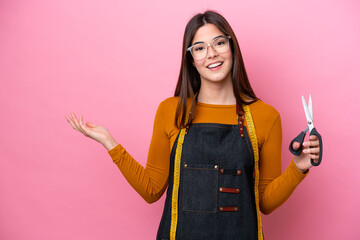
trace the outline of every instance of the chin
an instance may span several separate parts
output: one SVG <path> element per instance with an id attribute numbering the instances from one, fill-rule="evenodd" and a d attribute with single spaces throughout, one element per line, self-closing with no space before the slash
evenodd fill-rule
<path id="1" fill-rule="evenodd" d="M 228 74 L 222 73 L 218 73 L 220 74 L 216 74 L 215 76 L 209 76 L 209 78 L 207 78 L 211 81 L 218 82 L 222 82 L 227 80 L 231 81 L 231 75 L 229 72 Z"/>

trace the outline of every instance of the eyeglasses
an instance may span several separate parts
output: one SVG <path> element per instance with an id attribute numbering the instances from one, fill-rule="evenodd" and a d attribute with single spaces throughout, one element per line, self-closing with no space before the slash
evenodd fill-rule
<path id="1" fill-rule="evenodd" d="M 222 53 L 226 52 L 229 48 L 230 42 L 229 44 L 229 40 L 232 38 L 229 36 L 219 36 L 215 38 L 214 38 L 211 43 L 207 44 L 202 42 L 196 43 L 188 48 L 187 51 L 189 51 L 194 59 L 200 60 L 205 58 L 206 57 L 208 52 L 208 48 L 211 47 L 218 53 Z"/>

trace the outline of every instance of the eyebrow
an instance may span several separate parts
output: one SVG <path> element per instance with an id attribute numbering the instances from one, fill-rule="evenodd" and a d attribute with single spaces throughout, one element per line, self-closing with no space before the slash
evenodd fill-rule
<path id="1" fill-rule="evenodd" d="M 225 37 L 222 35 L 220 35 L 212 39 L 212 41 L 220 37 Z M 196 42 L 192 45 L 194 45 L 202 43 L 206 43 L 202 41 L 203 42 Z"/>

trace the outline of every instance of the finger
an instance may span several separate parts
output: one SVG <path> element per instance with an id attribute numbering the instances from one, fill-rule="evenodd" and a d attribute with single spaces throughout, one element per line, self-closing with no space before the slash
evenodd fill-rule
<path id="1" fill-rule="evenodd" d="M 293 142 L 293 146 L 292 146 L 294 150 L 298 150 L 300 147 L 301 146 L 299 142 Z"/>
<path id="2" fill-rule="evenodd" d="M 72 120 L 76 125 L 77 120 L 76 116 L 72 111 L 70 114 L 72 118 Z"/>
<path id="3" fill-rule="evenodd" d="M 65 115 L 66 120 L 70 123 L 70 121 L 72 121 L 69 117 Z"/>
<path id="4" fill-rule="evenodd" d="M 316 165 L 319 161 L 318 157 L 317 159 L 311 157 L 311 158 Z"/>
<path id="5" fill-rule="evenodd" d="M 309 139 L 312 140 L 318 140 L 318 136 L 316 135 L 310 135 Z"/>
<path id="6" fill-rule="evenodd" d="M 309 148 L 303 149 L 303 151 L 304 153 L 317 154 L 320 152 L 320 148 L 319 147 L 315 147 L 313 148 Z"/>
<path id="7" fill-rule="evenodd" d="M 67 119 L 70 124 L 73 128 L 74 129 L 78 131 L 80 131 L 73 121 L 69 118 L 67 116 Z"/>
<path id="8" fill-rule="evenodd" d="M 79 121 L 74 113 L 71 113 L 74 123 L 77 127 L 79 130 L 80 128 L 80 126 Z"/>
<path id="9" fill-rule="evenodd" d="M 309 157 L 314 160 L 314 161 L 319 159 L 319 155 L 310 154 Z"/>
<path id="10" fill-rule="evenodd" d="M 87 122 L 86 125 L 87 126 L 92 128 L 97 126 L 97 125 L 91 122 Z"/>
<path id="11" fill-rule="evenodd" d="M 83 123 L 83 115 L 81 115 L 80 118 L 79 122 L 80 128 L 83 134 L 87 136 L 88 134 L 88 130 L 84 124 Z"/>
<path id="12" fill-rule="evenodd" d="M 80 124 L 81 131 L 84 135 L 88 136 L 89 134 L 88 135 L 88 130 L 86 126 L 82 124 L 81 126 Z"/>
<path id="13" fill-rule="evenodd" d="M 81 119 L 82 117 L 82 115 L 79 121 L 74 113 L 72 113 L 74 119 L 74 123 L 76 126 L 78 131 L 79 131 L 83 134 L 87 136 L 87 134 L 84 130 L 81 125 L 82 125 Z"/>
<path id="14" fill-rule="evenodd" d="M 319 140 L 310 140 L 312 141 L 307 141 L 303 143 L 303 146 L 306 147 L 318 147 L 320 145 Z"/>

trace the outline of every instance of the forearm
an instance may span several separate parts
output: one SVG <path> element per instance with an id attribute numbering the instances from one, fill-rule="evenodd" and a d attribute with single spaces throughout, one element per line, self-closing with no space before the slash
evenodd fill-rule
<path id="1" fill-rule="evenodd" d="M 108 152 L 112 158 L 113 161 L 118 167 L 126 179 L 129 183 L 140 195 L 146 202 L 151 203 L 157 201 L 161 197 L 165 190 L 167 186 L 167 177 L 164 173 L 165 169 L 153 166 L 147 163 L 147 168 L 145 168 L 134 159 L 132 157 L 119 143 L 117 146 L 113 148 Z"/>
<path id="2" fill-rule="evenodd" d="M 170 156 L 170 148 L 168 135 L 164 129 L 166 119 L 163 115 L 161 105 L 160 105 L 157 111 L 155 118 L 153 132 L 147 159 L 146 168 L 145 168 L 140 164 L 119 144 L 109 150 L 109 153 L 113 161 L 118 167 L 131 186 L 143 197 L 146 202 L 151 203 L 157 201 L 163 194 L 167 186 L 169 172 Z M 114 142 L 109 144 L 110 148 Z"/>
<path id="3" fill-rule="evenodd" d="M 262 179 L 259 186 L 260 194 L 260 207 L 261 211 L 265 214 L 269 214 L 282 205 L 291 195 L 298 185 L 306 176 L 308 172 L 304 174 L 299 171 L 296 166 L 293 159 L 290 164 L 284 172 L 278 177 L 274 179 Z"/>

